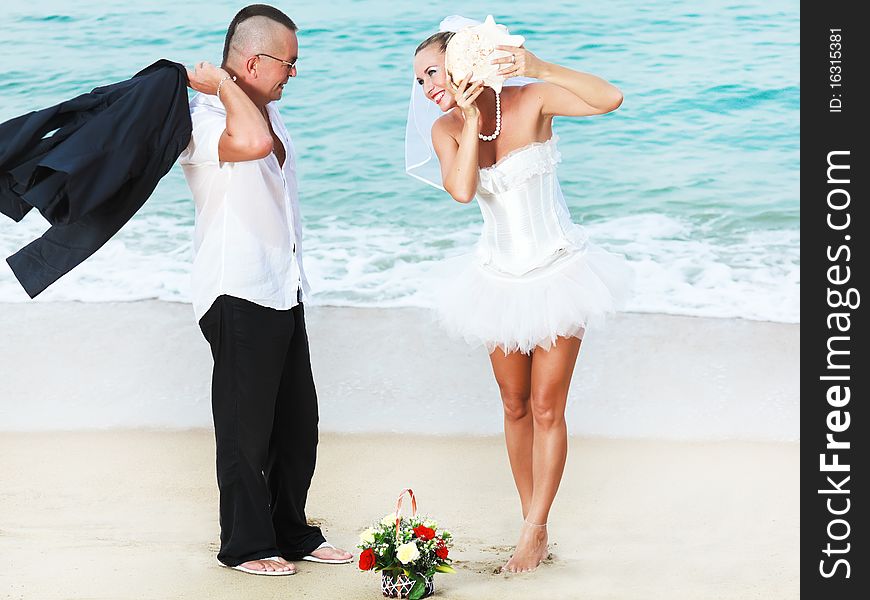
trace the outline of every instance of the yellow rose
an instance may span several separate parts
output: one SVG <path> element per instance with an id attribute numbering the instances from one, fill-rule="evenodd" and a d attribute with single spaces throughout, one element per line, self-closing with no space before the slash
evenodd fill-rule
<path id="1" fill-rule="evenodd" d="M 368 528 L 360 533 L 359 538 L 361 544 L 370 544 L 374 543 L 375 539 L 374 535 L 374 531 L 372 528 Z"/>
<path id="2" fill-rule="evenodd" d="M 396 555 L 399 561 L 404 564 L 408 564 L 416 560 L 420 557 L 420 553 L 416 543 L 412 541 L 398 546 L 396 551 Z"/>

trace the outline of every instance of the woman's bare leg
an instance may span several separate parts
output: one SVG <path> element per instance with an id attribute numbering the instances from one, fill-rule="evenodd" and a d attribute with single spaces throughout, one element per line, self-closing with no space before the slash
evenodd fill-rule
<path id="1" fill-rule="evenodd" d="M 497 348 L 490 356 L 494 374 L 499 386 L 504 410 L 504 426 L 506 446 L 513 476 L 520 498 L 524 519 L 532 502 L 533 491 L 533 475 L 532 471 L 533 451 L 533 425 L 530 404 L 531 378 L 531 357 L 517 352 L 506 355 Z"/>
<path id="2" fill-rule="evenodd" d="M 581 344 L 579 338 L 559 338 L 556 345 L 547 352 L 540 348 L 533 351 L 531 369 L 531 397 L 530 402 L 534 434 L 532 457 L 533 492 L 515 553 L 503 569 L 512 572 L 524 572 L 534 570 L 547 555 L 547 522 L 550 510 L 561 480 L 567 456 L 567 427 L 565 419 L 565 410 L 570 382 Z"/>

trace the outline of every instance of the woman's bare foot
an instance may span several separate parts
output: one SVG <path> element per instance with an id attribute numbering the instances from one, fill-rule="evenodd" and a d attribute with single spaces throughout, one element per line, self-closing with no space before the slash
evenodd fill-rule
<path id="1" fill-rule="evenodd" d="M 272 572 L 279 572 L 294 573 L 296 569 L 295 565 L 280 557 L 273 558 L 254 560 L 243 563 L 239 566 L 253 571 Z"/>
<path id="2" fill-rule="evenodd" d="M 502 568 L 502 572 L 520 573 L 534 571 L 548 554 L 548 537 L 546 524 L 539 525 L 524 521 L 521 531 L 520 537 L 513 555 Z"/>

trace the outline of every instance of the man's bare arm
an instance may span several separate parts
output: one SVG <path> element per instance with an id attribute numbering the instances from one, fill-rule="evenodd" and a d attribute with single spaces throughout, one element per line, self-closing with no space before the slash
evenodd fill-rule
<path id="1" fill-rule="evenodd" d="M 195 71 L 188 70 L 189 87 L 199 92 L 215 95 L 220 84 L 220 98 L 227 112 L 226 127 L 219 141 L 219 160 L 226 162 L 235 162 L 261 159 L 271 153 L 273 148 L 273 139 L 268 125 L 262 113 L 238 85 L 233 81 L 225 70 L 204 61 L 196 65 Z"/>

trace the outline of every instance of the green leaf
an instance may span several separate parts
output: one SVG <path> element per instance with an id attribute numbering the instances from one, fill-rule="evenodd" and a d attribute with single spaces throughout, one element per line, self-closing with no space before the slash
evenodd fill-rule
<path id="1" fill-rule="evenodd" d="M 425 592 L 425 582 L 422 578 L 418 576 L 408 596 L 409 600 L 418 600 L 422 597 Z"/>
<path id="2" fill-rule="evenodd" d="M 436 572 L 447 573 L 456 573 L 455 569 L 448 565 L 439 565 L 435 567 Z"/>

